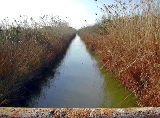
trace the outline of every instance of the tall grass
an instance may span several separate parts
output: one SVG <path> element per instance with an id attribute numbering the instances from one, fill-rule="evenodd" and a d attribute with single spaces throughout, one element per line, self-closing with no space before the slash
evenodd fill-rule
<path id="1" fill-rule="evenodd" d="M 106 68 L 115 74 L 120 81 L 127 87 L 139 96 L 138 100 L 139 106 L 160 106 L 160 4 L 160 0 L 139 0 L 139 3 L 136 3 L 132 0 L 125 1 L 119 0 L 115 0 L 113 5 L 108 5 L 105 4 L 103 9 L 106 13 L 99 23 L 92 27 L 88 27 L 80 30 L 80 35 L 87 45 L 89 49 L 93 51 L 99 56 L 102 63 L 102 68 Z"/>
<path id="2" fill-rule="evenodd" d="M 39 22 L 37 22 L 32 18 L 29 19 L 20 17 L 20 18 L 24 20 L 18 20 L 20 21 L 15 20 L 12 22 L 7 19 L 2 20 L 0 24 L 0 105 L 5 104 L 6 99 L 10 97 L 11 95 L 13 98 L 15 93 L 16 95 L 16 92 L 20 92 L 22 87 L 25 82 L 29 81 L 27 77 L 30 75 L 34 75 L 34 72 L 40 69 L 41 67 L 46 66 L 50 63 L 54 63 L 57 59 L 59 55 L 61 55 L 75 34 L 76 30 L 70 27 L 69 27 L 67 23 L 66 22 L 56 18 L 47 16 L 43 16 Z"/>

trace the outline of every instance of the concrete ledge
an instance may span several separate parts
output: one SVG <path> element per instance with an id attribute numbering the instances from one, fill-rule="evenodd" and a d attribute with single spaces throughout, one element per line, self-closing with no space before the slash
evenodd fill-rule
<path id="1" fill-rule="evenodd" d="M 74 117 L 79 118 L 84 117 L 84 118 L 88 117 L 90 118 L 97 117 L 101 118 L 112 117 L 116 118 L 125 117 L 129 118 L 128 117 L 132 118 L 134 117 L 147 118 L 152 117 L 156 118 L 160 118 L 160 107 L 153 107 L 135 108 L 15 108 L 11 107 L 5 108 L 7 107 L 4 107 L 0 108 L 0 117 L 7 117 L 5 118 L 12 117 L 50 117 L 61 118 L 62 117 L 67 118 Z"/>

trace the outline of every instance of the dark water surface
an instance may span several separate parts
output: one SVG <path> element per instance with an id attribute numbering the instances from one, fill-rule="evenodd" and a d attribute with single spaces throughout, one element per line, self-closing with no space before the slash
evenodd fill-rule
<path id="1" fill-rule="evenodd" d="M 119 84 L 119 83 L 112 75 L 100 70 L 96 61 L 90 54 L 87 50 L 84 43 L 83 43 L 78 35 L 77 35 L 70 45 L 66 54 L 63 59 L 59 65 L 56 69 L 53 69 L 55 72 L 53 76 L 50 76 L 46 78 L 43 78 L 47 80 L 41 85 L 41 89 L 39 93 L 37 94 L 32 96 L 30 100 L 28 102 L 28 106 L 31 107 L 131 107 L 136 106 L 135 96 L 133 95 L 127 96 L 131 93 L 129 91 L 125 90 L 125 88 Z"/>

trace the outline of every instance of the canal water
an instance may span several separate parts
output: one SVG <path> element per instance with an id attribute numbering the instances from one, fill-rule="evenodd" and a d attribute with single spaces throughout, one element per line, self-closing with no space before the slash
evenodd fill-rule
<path id="1" fill-rule="evenodd" d="M 135 96 L 133 95 L 127 90 L 110 74 L 106 72 L 102 71 L 99 70 L 99 67 L 95 59 L 87 50 L 85 45 L 78 35 L 73 39 L 68 49 L 66 54 L 61 62 L 56 69 L 53 69 L 54 73 L 55 72 L 53 76 L 47 77 L 47 82 L 46 80 L 44 85 L 42 83 L 40 92 L 32 97 L 29 101 L 28 105 L 30 106 L 28 107 L 132 107 L 136 106 Z"/>

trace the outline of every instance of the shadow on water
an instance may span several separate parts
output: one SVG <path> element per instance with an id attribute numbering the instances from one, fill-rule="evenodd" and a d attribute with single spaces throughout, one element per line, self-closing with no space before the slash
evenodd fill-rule
<path id="1" fill-rule="evenodd" d="M 67 51 L 68 50 L 64 49 L 61 55 L 59 55 L 57 59 L 52 63 L 48 63 L 47 65 L 43 67 L 39 70 L 36 73 L 33 77 L 31 76 L 32 79 L 29 79 L 29 81 L 27 81 L 25 85 L 19 90 L 18 95 L 11 95 L 14 97 L 10 97 L 5 100 L 9 101 L 10 102 L 6 105 L 3 106 L 10 107 L 8 106 L 17 107 L 27 107 L 30 105 L 28 104 L 32 97 L 39 97 L 41 95 L 43 87 L 46 86 L 50 86 L 49 80 L 53 78 L 54 78 L 55 73 L 57 68 L 63 60 L 66 55 Z M 70 45 L 69 43 L 67 48 L 69 48 L 69 44 Z M 71 40 L 70 44 L 72 42 Z"/>

